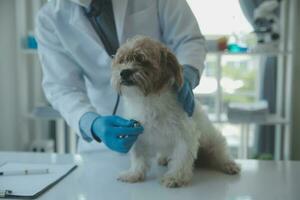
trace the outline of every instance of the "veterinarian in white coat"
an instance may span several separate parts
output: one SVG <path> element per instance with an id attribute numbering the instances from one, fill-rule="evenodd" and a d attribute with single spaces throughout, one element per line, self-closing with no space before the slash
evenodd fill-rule
<path id="1" fill-rule="evenodd" d="M 79 137 L 78 151 L 84 151 L 101 147 L 99 141 L 103 140 L 107 147 L 118 152 L 127 152 L 142 131 L 142 127 L 133 127 L 133 122 L 122 118 L 123 106 L 122 97 L 117 109 L 116 116 L 112 115 L 118 94 L 112 88 L 110 84 L 111 72 L 110 64 L 112 60 L 105 48 L 103 43 L 83 11 L 91 6 L 93 0 L 52 0 L 41 9 L 36 20 L 36 31 L 39 55 L 43 68 L 43 87 L 46 97 L 54 108 L 58 110 L 67 122 L 77 133 Z M 204 39 L 200 32 L 197 22 L 185 0 L 111 0 L 117 40 L 120 45 L 129 38 L 139 34 L 151 37 L 165 43 L 176 55 L 180 63 L 185 66 L 184 74 L 187 78 L 185 90 L 178 90 L 179 100 L 188 114 L 192 114 L 193 110 L 193 97 L 191 90 L 198 85 L 200 75 L 203 69 L 203 64 L 205 56 Z M 119 142 L 114 138 L 122 133 L 131 136 L 132 140 L 125 143 Z"/>

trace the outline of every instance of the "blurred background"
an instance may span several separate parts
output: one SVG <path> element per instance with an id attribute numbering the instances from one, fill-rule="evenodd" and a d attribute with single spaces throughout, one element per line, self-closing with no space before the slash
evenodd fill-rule
<path id="1" fill-rule="evenodd" d="M 187 0 L 198 21 L 200 27 L 207 40 L 206 46 L 208 51 L 206 62 L 206 67 L 202 75 L 200 84 L 194 91 L 196 95 L 202 102 L 210 118 L 226 137 L 232 152 L 235 158 L 246 159 L 300 159 L 300 124 L 296 122 L 300 117 L 300 93 L 297 87 L 300 83 L 300 58 L 296 56 L 300 48 L 300 40 L 297 36 L 300 28 L 299 20 L 300 16 L 300 3 L 296 0 L 228 0 L 224 1 L 216 0 Z M 50 107 L 45 98 L 41 86 L 42 73 L 37 54 L 37 46 L 34 33 L 34 22 L 37 11 L 48 0 L 0 0 L 0 129 L 0 151 L 25 151 L 71 153 L 76 153 L 76 137 L 57 112 Z"/>

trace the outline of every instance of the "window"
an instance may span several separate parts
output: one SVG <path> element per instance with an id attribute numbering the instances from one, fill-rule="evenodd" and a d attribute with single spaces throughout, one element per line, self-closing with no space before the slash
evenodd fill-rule
<path id="1" fill-rule="evenodd" d="M 242 141 L 245 127 L 228 123 L 224 123 L 223 118 L 226 114 L 228 105 L 233 102 L 246 103 L 255 102 L 258 98 L 259 91 L 258 82 L 258 71 L 259 57 L 251 55 L 235 55 L 219 52 L 208 52 L 206 60 L 206 67 L 202 75 L 200 85 L 194 90 L 196 97 L 200 99 L 204 108 L 210 116 L 213 121 L 218 122 L 223 121 L 216 124 L 226 138 L 232 152 L 235 157 L 241 157 L 244 147 L 240 146 L 246 144 Z M 199 24 L 200 29 L 207 39 L 215 39 L 219 37 L 225 36 L 229 37 L 233 35 L 245 36 L 254 31 L 252 27 L 244 16 L 239 4 L 239 0 L 228 0 L 224 1 L 216 0 L 187 0 Z M 249 138 L 249 144 L 253 146 L 254 142 L 254 138 Z M 246 131 L 254 131 L 255 127 L 250 127 Z"/>

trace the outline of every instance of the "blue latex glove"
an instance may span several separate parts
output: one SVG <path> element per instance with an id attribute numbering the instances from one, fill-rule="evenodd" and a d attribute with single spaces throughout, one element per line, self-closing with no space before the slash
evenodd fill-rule
<path id="1" fill-rule="evenodd" d="M 199 82 L 199 73 L 197 69 L 187 65 L 185 65 L 183 66 L 184 80 L 183 85 L 178 91 L 177 97 L 178 101 L 182 104 L 184 110 L 185 110 L 189 117 L 190 117 L 193 115 L 195 104 L 194 96 L 193 92 L 193 88 L 197 86 Z"/>
<path id="2" fill-rule="evenodd" d="M 184 79 L 184 82 L 182 88 L 178 91 L 178 95 L 177 96 L 178 100 L 182 105 L 184 110 L 185 110 L 189 117 L 191 117 L 193 115 L 195 104 L 194 100 L 194 96 L 191 85 L 187 79 Z"/>
<path id="3" fill-rule="evenodd" d="M 112 150 L 122 153 L 127 153 L 135 142 L 140 134 L 142 133 L 144 129 L 141 125 L 135 126 L 137 122 L 133 120 L 127 120 L 122 118 L 118 116 L 98 116 L 92 124 L 92 134 L 95 139 L 99 141 L 99 139 L 103 141 L 106 146 Z"/>

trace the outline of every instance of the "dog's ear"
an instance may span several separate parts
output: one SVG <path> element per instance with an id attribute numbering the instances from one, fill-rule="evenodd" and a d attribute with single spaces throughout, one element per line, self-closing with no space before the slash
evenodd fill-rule
<path id="1" fill-rule="evenodd" d="M 176 57 L 171 51 L 167 50 L 167 65 L 168 69 L 172 72 L 174 77 L 176 86 L 180 88 L 183 84 L 183 72 L 182 65 L 180 65 Z"/>

